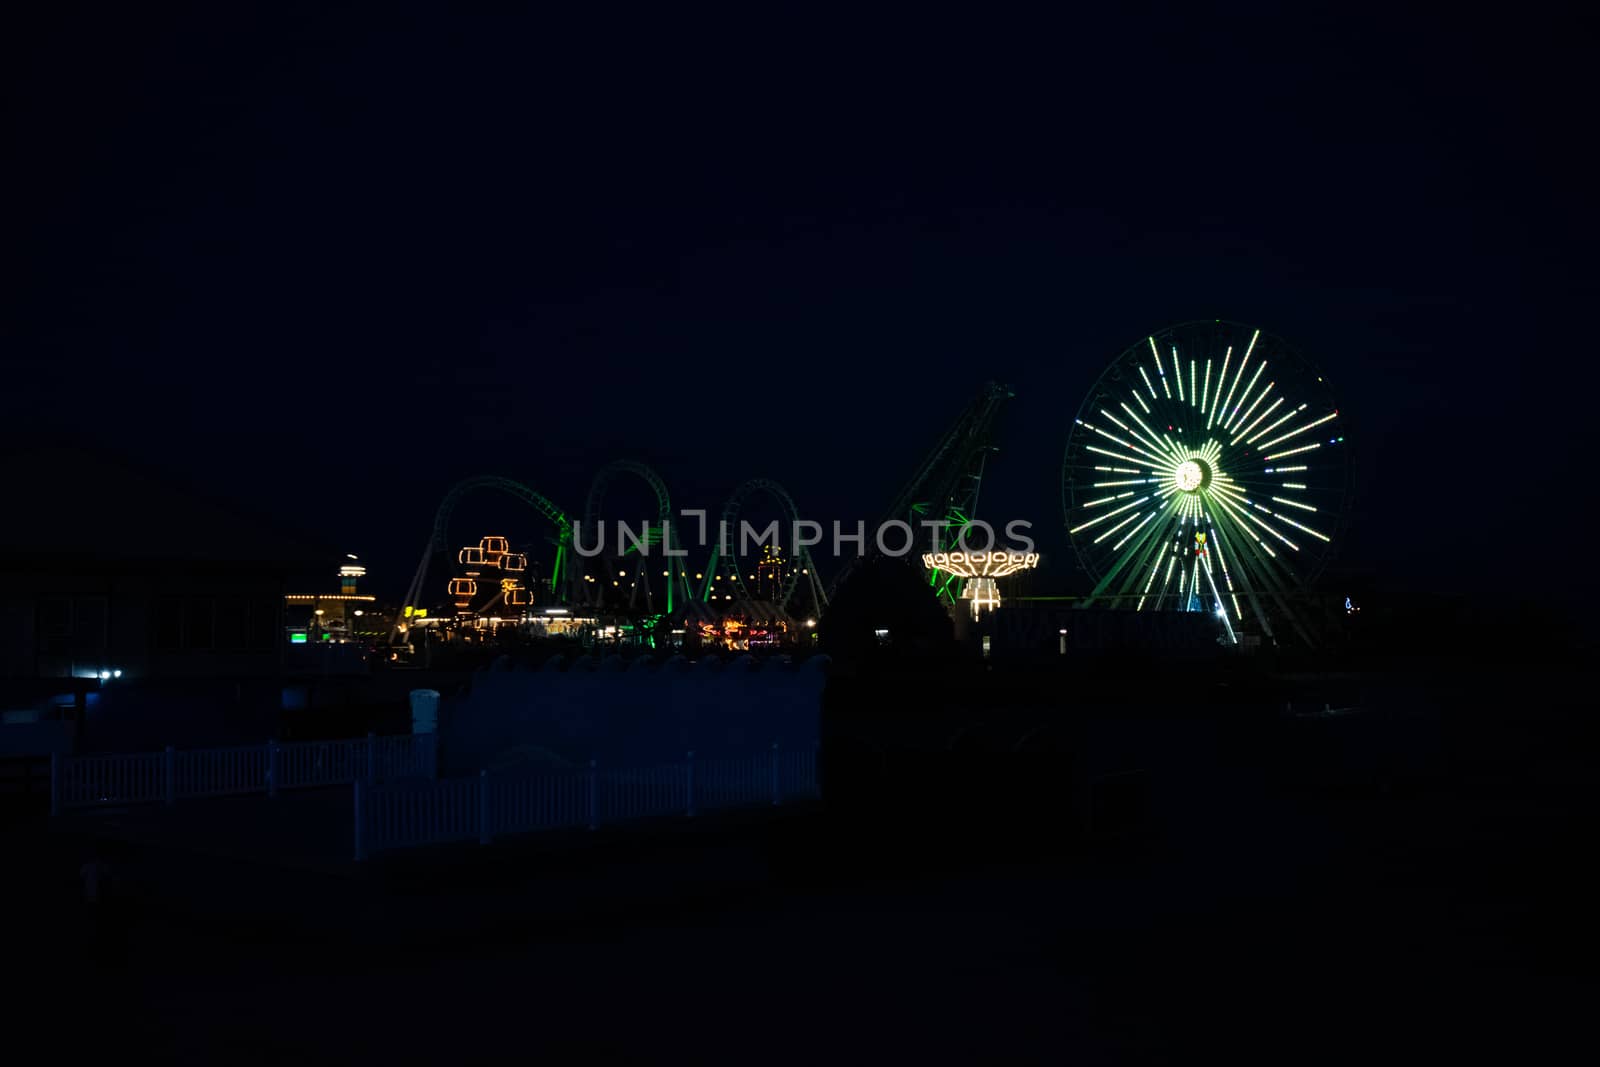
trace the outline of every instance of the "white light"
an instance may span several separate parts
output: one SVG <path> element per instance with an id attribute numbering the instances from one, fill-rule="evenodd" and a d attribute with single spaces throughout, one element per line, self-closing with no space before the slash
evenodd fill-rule
<path id="1" fill-rule="evenodd" d="M 1264 390 L 1247 408 L 1246 404 L 1255 385 L 1267 365 L 1264 361 L 1257 365 L 1256 371 L 1228 418 L 1222 425 L 1225 430 L 1229 430 L 1249 417 L 1265 396 L 1268 390 Z M 1241 408 L 1245 409 L 1243 416 L 1238 416 Z M 1273 383 L 1269 383 L 1267 388 L 1269 391 Z"/>
<path id="2" fill-rule="evenodd" d="M 1113 551 L 1120 550 L 1123 544 L 1125 543 L 1147 523 L 1159 513 L 1154 511 L 1145 516 L 1140 523 L 1127 533 L 1118 541 L 1113 546 Z"/>
<path id="3" fill-rule="evenodd" d="M 1263 451 L 1299 434 L 1331 420 L 1337 416 L 1339 412 L 1335 411 L 1327 415 L 1290 432 L 1263 443 L 1261 447 Z M 1301 405 L 1302 409 L 1307 405 Z"/>
<path id="4" fill-rule="evenodd" d="M 1241 430 L 1238 430 L 1230 444 L 1235 444 L 1264 420 L 1272 414 L 1283 401 L 1283 397 L 1278 397 L 1263 411 L 1257 417 Z M 1263 399 L 1275 384 L 1275 382 L 1269 382 L 1267 387 L 1262 393 L 1258 400 Z"/>
<path id="5" fill-rule="evenodd" d="M 1178 466 L 1175 477 L 1179 489 L 1189 493 L 1198 489 L 1203 479 L 1203 474 L 1199 464 L 1192 460 L 1186 460 Z"/>
<path id="6" fill-rule="evenodd" d="M 111 672 L 108 670 L 102 670 L 100 673 L 100 678 L 103 680 L 108 680 L 111 676 Z"/>
<path id="7" fill-rule="evenodd" d="M 1270 461 L 1287 456 L 1297 454 L 1316 449 L 1320 447 L 1320 443 L 1313 443 L 1263 457 L 1266 460 Z M 1280 468 L 1281 471 L 1290 468 Z"/>
<path id="8" fill-rule="evenodd" d="M 1149 499 L 1148 495 L 1120 507 L 1104 513 L 1093 519 L 1069 530 L 1070 534 L 1076 534 L 1082 530 L 1099 523 L 1115 515 L 1135 507 Z"/>
<path id="9" fill-rule="evenodd" d="M 358 609 L 353 612 L 356 617 L 360 617 L 364 615 L 364 611 Z"/>
<path id="10" fill-rule="evenodd" d="M 1094 538 L 1094 543 L 1098 544 L 1105 539 L 1139 517 L 1136 514 L 1128 516 L 1120 522 Z"/>
<path id="11" fill-rule="evenodd" d="M 123 672 L 119 669 L 115 669 L 117 670 L 113 670 L 112 674 L 114 678 L 120 678 Z"/>

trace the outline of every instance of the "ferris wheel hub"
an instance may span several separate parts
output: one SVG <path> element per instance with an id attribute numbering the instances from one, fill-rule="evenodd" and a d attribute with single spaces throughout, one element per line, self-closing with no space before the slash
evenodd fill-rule
<path id="1" fill-rule="evenodd" d="M 1175 473 L 1175 482 L 1178 488 L 1182 491 L 1191 493 L 1199 491 L 1209 480 L 1209 472 L 1201 462 L 1190 458 L 1177 466 Z"/>

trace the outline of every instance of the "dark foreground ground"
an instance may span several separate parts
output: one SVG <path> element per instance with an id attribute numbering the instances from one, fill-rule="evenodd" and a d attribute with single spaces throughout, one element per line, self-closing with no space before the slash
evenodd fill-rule
<path id="1" fill-rule="evenodd" d="M 11 831 L 5 1043 L 18 1059 L 37 1034 L 57 1056 L 205 1063 L 605 1061 L 768 1062 L 1190 1062 L 1214 1058 L 1301 1062 L 1590 1061 L 1597 986 L 1595 735 L 1583 693 L 1555 680 L 1505 676 L 1471 685 L 1432 684 L 1342 735 L 1360 743 L 1308 756 L 1300 734 L 1207 720 L 1169 726 L 1182 759 L 1157 769 L 1151 832 L 1111 841 L 1076 841 L 997 811 L 965 831 L 863 823 L 819 806 L 548 843 L 406 854 L 368 865 L 264 863 L 166 843 L 124 844 L 113 858 L 131 892 L 123 953 L 88 954 L 76 879 L 84 842 L 77 832 L 27 823 Z M 1372 753 L 1386 744 L 1394 753 L 1374 775 Z"/>

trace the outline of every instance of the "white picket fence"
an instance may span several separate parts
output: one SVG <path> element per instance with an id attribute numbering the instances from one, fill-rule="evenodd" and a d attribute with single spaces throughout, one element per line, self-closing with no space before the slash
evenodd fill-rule
<path id="1" fill-rule="evenodd" d="M 74 808 L 161 802 L 170 804 L 180 799 L 264 793 L 272 797 L 279 790 L 435 778 L 437 765 L 436 734 L 385 736 L 370 734 L 363 738 L 190 750 L 168 748 L 160 752 L 52 757 L 51 814 Z"/>
<path id="2" fill-rule="evenodd" d="M 649 768 L 602 768 L 592 760 L 588 767 L 535 773 L 480 774 L 476 777 L 374 786 L 358 780 L 354 792 L 355 859 L 364 860 L 374 851 L 474 840 L 486 845 L 499 835 L 558 829 L 595 828 L 602 824 L 761 804 L 778 805 L 787 800 L 818 795 L 814 749 L 785 750 L 775 743 L 767 751 L 740 757 L 697 759 L 691 751 L 683 761 Z"/>

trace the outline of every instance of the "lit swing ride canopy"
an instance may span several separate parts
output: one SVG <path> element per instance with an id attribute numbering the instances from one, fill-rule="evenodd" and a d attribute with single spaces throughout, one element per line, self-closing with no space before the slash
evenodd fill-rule
<path id="1" fill-rule="evenodd" d="M 973 618 L 977 620 L 982 610 L 998 608 L 1000 601 L 996 580 L 1037 566 L 1040 558 L 1038 553 L 1011 552 L 1002 550 L 976 552 L 958 551 L 923 553 L 922 560 L 926 568 L 956 575 L 964 579 L 960 598 L 970 600 Z"/>

